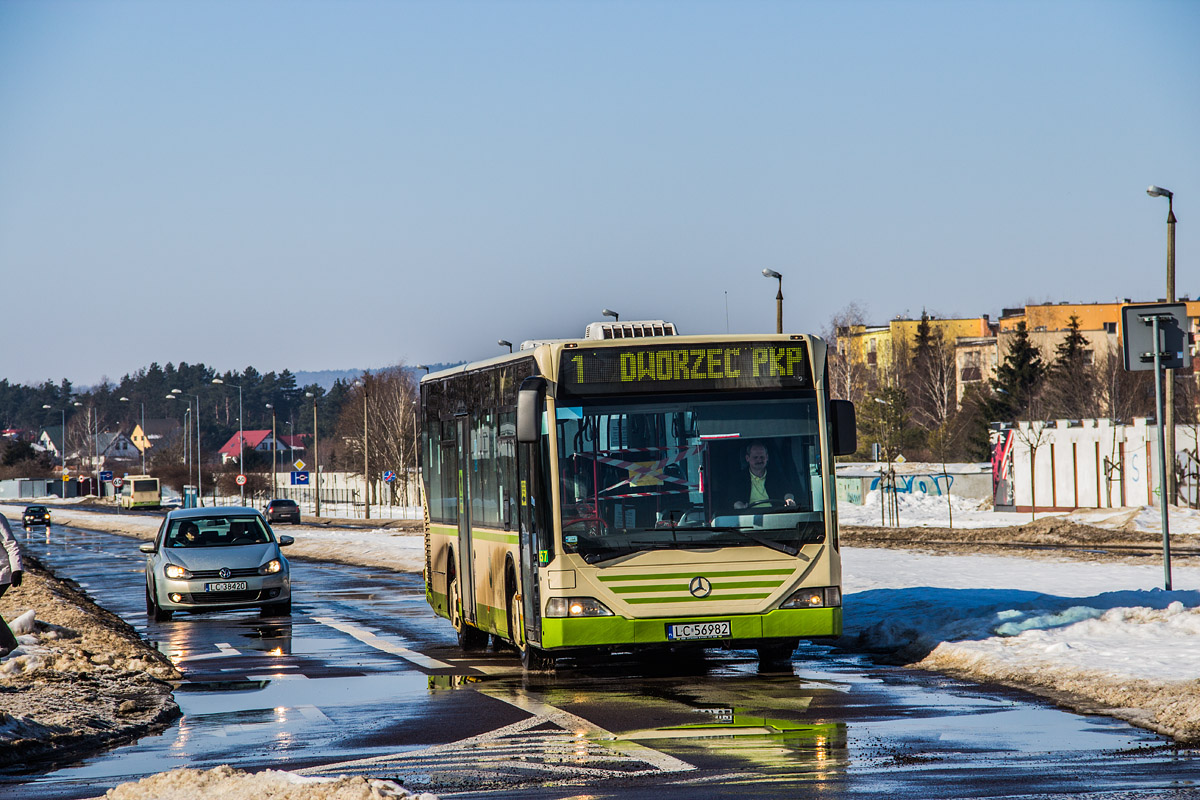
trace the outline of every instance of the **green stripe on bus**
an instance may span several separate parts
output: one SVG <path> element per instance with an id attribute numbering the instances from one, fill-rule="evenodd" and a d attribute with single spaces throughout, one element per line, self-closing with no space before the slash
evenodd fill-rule
<path id="1" fill-rule="evenodd" d="M 796 573 L 795 568 L 734 571 L 706 571 L 702 565 L 698 565 L 693 569 L 687 572 L 642 574 L 638 575 L 598 575 L 598 579 L 603 582 L 615 582 L 670 579 L 677 578 L 690 579 L 701 573 L 706 578 L 725 577 L 756 576 L 787 576 Z"/>
<path id="2" fill-rule="evenodd" d="M 692 596 L 649 598 L 627 598 L 623 600 L 630 604 L 670 603 L 677 602 L 703 602 L 733 600 L 763 599 L 769 597 L 771 593 L 748 593 L 744 594 L 713 594 L 703 598 L 697 598 Z"/>
<path id="3" fill-rule="evenodd" d="M 610 587 L 610 591 L 618 595 L 623 594 L 654 592 L 679 591 L 688 591 L 688 585 L 680 583 L 672 584 L 654 584 L 614 587 Z M 782 585 L 783 580 L 773 581 L 734 581 L 722 582 L 720 586 L 714 585 L 713 590 L 728 588 L 759 588 L 763 587 L 774 588 Z"/>
<path id="4" fill-rule="evenodd" d="M 485 541 L 490 541 L 514 545 L 518 544 L 518 535 L 515 533 L 511 533 L 477 530 L 472 530 L 471 535 L 473 539 Z"/>

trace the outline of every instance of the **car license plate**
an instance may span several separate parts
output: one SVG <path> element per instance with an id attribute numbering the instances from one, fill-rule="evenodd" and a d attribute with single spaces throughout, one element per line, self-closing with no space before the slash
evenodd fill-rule
<path id="1" fill-rule="evenodd" d="M 205 590 L 209 592 L 238 591 L 243 591 L 247 589 L 248 585 L 246 581 L 231 581 L 227 582 L 211 583 L 205 585 Z"/>
<path id="2" fill-rule="evenodd" d="M 666 628 L 667 638 L 672 641 L 681 640 L 731 638 L 731 621 L 716 621 L 712 622 L 673 624 L 669 624 Z"/>

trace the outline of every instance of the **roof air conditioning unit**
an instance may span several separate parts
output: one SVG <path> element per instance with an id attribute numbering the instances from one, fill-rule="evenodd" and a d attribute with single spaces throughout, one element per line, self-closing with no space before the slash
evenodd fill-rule
<path id="1" fill-rule="evenodd" d="M 642 320 L 623 322 L 594 322 L 586 326 L 584 339 L 599 340 L 669 336 L 678 335 L 674 324 L 660 320 Z"/>

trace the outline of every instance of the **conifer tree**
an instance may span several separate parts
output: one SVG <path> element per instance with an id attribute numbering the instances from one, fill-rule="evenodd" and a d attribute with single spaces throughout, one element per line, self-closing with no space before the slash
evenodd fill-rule
<path id="1" fill-rule="evenodd" d="M 1024 322 L 1019 322 L 1003 363 L 997 368 L 996 377 L 990 382 L 994 394 L 989 409 L 993 421 L 1012 421 L 1026 410 L 1042 384 L 1047 368 L 1041 357 L 1039 348 L 1035 347 L 1030 340 Z"/>

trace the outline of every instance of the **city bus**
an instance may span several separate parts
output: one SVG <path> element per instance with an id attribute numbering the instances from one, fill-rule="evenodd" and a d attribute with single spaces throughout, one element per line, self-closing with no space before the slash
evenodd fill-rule
<path id="1" fill-rule="evenodd" d="M 789 660 L 800 640 L 836 637 L 842 628 L 834 456 L 856 450 L 853 404 L 828 397 L 825 342 L 810 335 L 681 336 L 659 321 L 590 325 L 584 339 L 525 342 L 518 352 L 429 374 L 421 379 L 422 444 L 421 484 L 425 521 L 425 591 L 434 613 L 451 620 L 462 649 L 480 649 L 493 637 L 514 647 L 526 669 L 550 669 L 557 658 L 652 649 L 754 649 L 763 663 Z"/>
<path id="2" fill-rule="evenodd" d="M 118 502 L 122 508 L 151 508 L 156 509 L 161 507 L 161 487 L 158 479 L 148 475 L 127 475 L 123 479 Z"/>

